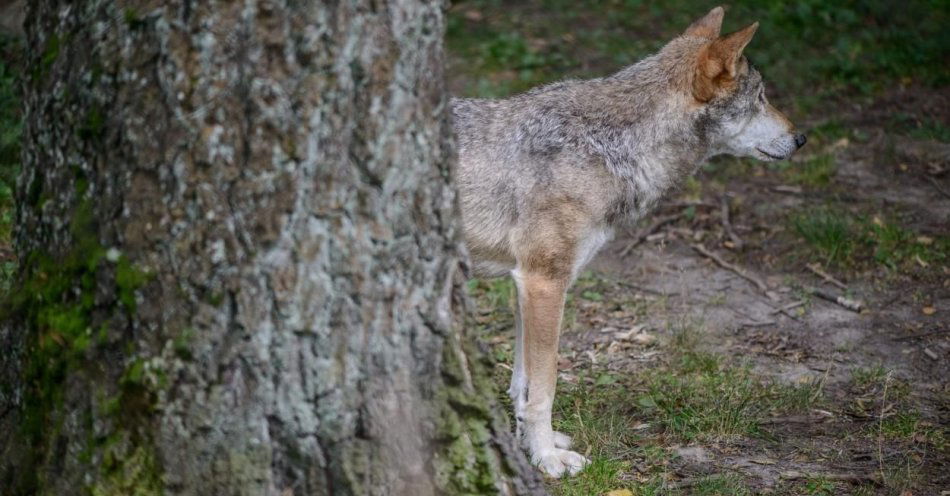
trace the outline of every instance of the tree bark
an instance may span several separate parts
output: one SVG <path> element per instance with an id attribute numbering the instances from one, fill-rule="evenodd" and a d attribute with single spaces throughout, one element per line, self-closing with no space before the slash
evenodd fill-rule
<path id="1" fill-rule="evenodd" d="M 32 2 L 27 17 L 28 67 L 24 82 L 24 165 L 18 184 L 15 242 L 21 266 L 0 334 L 0 486 L 13 494 L 168 494 L 223 495 L 544 493 L 542 485 L 511 437 L 479 356 L 461 332 L 464 300 L 450 128 L 442 70 L 443 4 L 416 0 L 194 2 L 190 0 L 61 2 Z"/>

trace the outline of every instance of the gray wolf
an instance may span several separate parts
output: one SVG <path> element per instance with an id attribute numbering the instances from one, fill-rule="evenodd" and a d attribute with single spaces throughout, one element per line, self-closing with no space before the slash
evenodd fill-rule
<path id="1" fill-rule="evenodd" d="M 518 296 L 514 368 L 509 392 L 514 404 L 517 436 L 543 474 L 554 477 L 578 473 L 589 461 L 570 449 L 570 437 L 552 430 L 551 417 L 555 391 L 558 343 L 565 293 L 579 272 L 619 227 L 647 215 L 660 199 L 715 154 L 729 154 L 771 161 L 786 159 L 806 142 L 785 116 L 768 103 L 760 73 L 742 56 L 759 23 L 720 37 L 723 9 L 717 6 L 655 54 L 608 77 L 553 83 L 507 99 L 453 99 L 451 106 L 459 152 L 458 183 L 465 240 L 478 276 L 512 275 Z"/>

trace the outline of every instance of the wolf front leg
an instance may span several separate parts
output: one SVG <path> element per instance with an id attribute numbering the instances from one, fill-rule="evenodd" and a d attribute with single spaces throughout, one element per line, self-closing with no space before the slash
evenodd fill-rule
<path id="1" fill-rule="evenodd" d="M 525 443 L 524 430 L 527 386 L 524 357 L 524 326 L 521 309 L 524 304 L 522 296 L 525 292 L 519 273 L 513 273 L 512 277 L 515 282 L 517 297 L 514 310 L 515 333 L 514 348 L 514 360 L 512 377 L 508 392 L 515 409 L 516 423 L 516 437 L 526 450 L 529 446 Z M 557 448 L 566 449 L 570 448 L 572 444 L 572 438 L 566 434 L 554 430 L 554 443 Z"/>
<path id="2" fill-rule="evenodd" d="M 513 275 L 518 288 L 520 313 L 522 324 L 520 340 L 516 335 L 516 359 L 511 391 L 519 433 L 535 464 L 548 476 L 560 477 L 566 473 L 574 475 L 590 462 L 580 454 L 566 449 L 570 444 L 570 438 L 552 430 L 551 420 L 553 401 L 556 387 L 558 342 L 566 290 L 570 279 L 552 277 L 529 271 L 515 271 Z"/>

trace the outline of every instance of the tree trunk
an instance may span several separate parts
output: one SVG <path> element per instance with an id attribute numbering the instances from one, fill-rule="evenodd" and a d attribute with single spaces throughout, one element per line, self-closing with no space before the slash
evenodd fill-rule
<path id="1" fill-rule="evenodd" d="M 325 494 L 544 493 L 539 481 L 510 436 L 480 359 L 460 334 L 463 299 L 457 206 L 452 179 L 452 143 L 442 69 L 443 4 L 412 0 L 194 2 L 190 0 L 59 2 L 32 2 L 28 13 L 23 172 L 18 182 L 15 242 L 21 266 L 0 336 L 0 482 L 11 494 L 109 494 L 282 495 Z"/>

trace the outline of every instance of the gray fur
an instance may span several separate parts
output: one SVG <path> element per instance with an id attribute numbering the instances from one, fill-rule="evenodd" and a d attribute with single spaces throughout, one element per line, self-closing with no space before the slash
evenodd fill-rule
<path id="1" fill-rule="evenodd" d="M 602 225 L 611 229 L 647 215 L 661 197 L 711 156 L 728 150 L 723 122 L 745 119 L 762 109 L 758 97 L 763 85 L 759 73 L 751 68 L 739 79 L 738 89 L 727 97 L 698 106 L 683 81 L 689 81 L 695 65 L 688 63 L 708 40 L 684 35 L 672 41 L 658 53 L 609 77 L 586 80 L 569 80 L 546 85 L 506 99 L 452 99 L 452 113 L 459 146 L 459 184 L 466 238 L 475 260 L 476 271 L 482 275 L 503 274 L 515 264 L 510 243 L 510 232 L 535 217 L 531 211 L 540 196 L 565 195 L 583 202 Z"/>
<path id="2" fill-rule="evenodd" d="M 775 160 L 788 157 L 804 140 L 793 136 L 791 123 L 766 101 L 760 75 L 740 56 L 758 24 L 719 38 L 723 9 L 716 7 L 655 55 L 606 78 L 562 81 L 502 100 L 456 99 L 451 102 L 459 147 L 458 183 L 466 242 L 478 275 L 512 274 L 518 294 L 514 365 L 509 393 L 514 407 L 517 434 L 542 472 L 553 477 L 576 473 L 590 461 L 569 449 L 570 438 L 551 429 L 551 413 L 556 385 L 556 358 L 565 291 L 577 274 L 620 225 L 644 217 L 660 199 L 712 155 L 726 153 Z"/>

